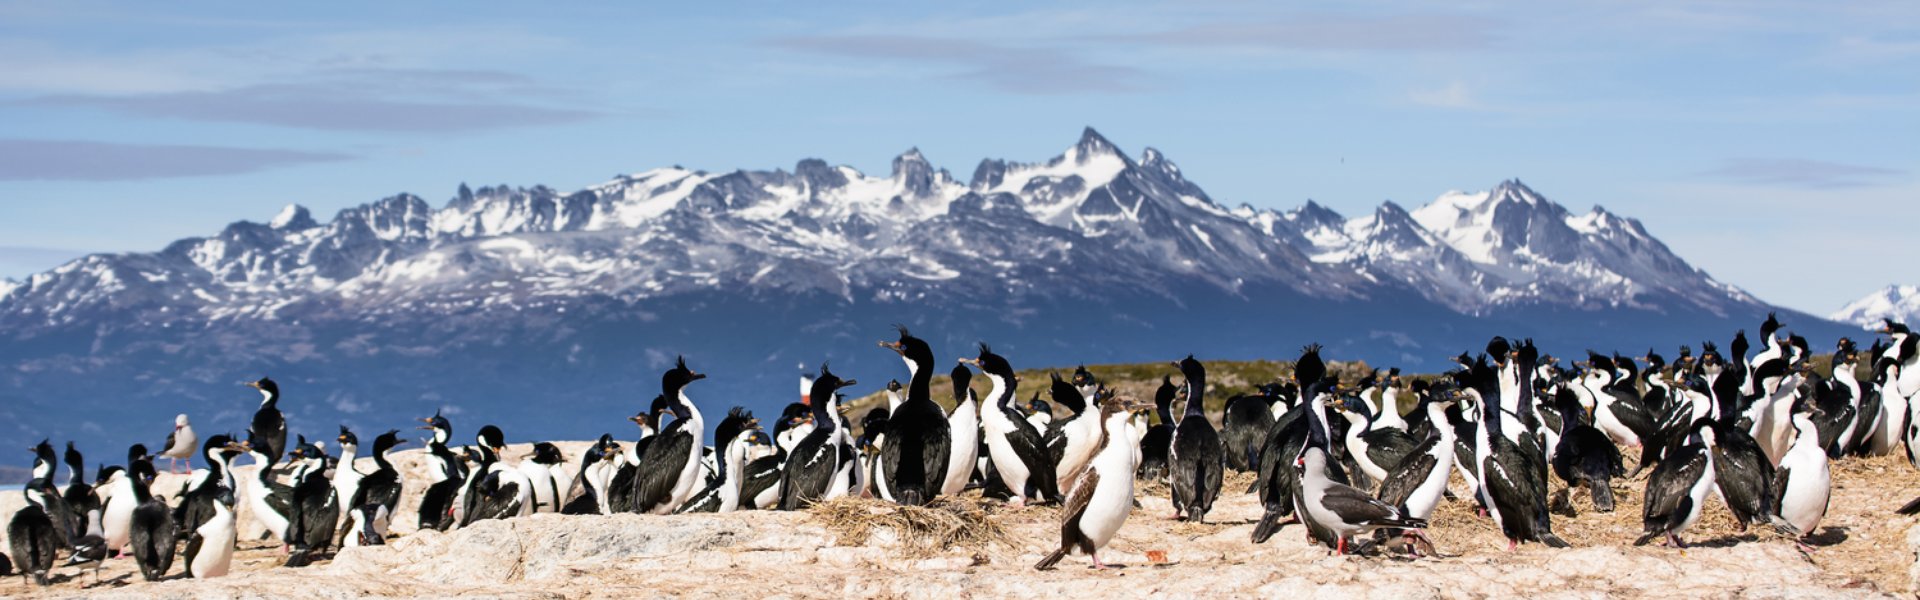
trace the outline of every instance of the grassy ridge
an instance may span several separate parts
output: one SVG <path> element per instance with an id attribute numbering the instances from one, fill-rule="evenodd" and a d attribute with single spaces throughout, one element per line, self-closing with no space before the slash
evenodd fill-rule
<path id="1" fill-rule="evenodd" d="M 1242 361 L 1204 361 L 1209 381 L 1204 409 L 1217 420 L 1227 400 L 1233 396 L 1252 393 L 1259 384 L 1290 379 L 1294 363 L 1268 360 Z M 1117 391 L 1118 396 L 1148 403 L 1165 376 L 1178 386 L 1184 381 L 1179 371 L 1171 362 L 1085 366 L 1098 381 Z M 1050 400 L 1046 391 L 1051 384 L 1049 373 L 1057 373 L 1064 378 L 1070 378 L 1074 367 L 1056 369 L 1018 369 L 1017 402 L 1024 403 L 1037 392 L 1043 400 Z M 868 411 L 885 403 L 884 384 L 882 390 L 848 400 L 849 416 L 857 431 L 861 419 Z M 1365 362 L 1328 362 L 1328 371 L 1338 374 L 1342 381 L 1355 382 L 1371 371 Z M 934 400 L 950 411 L 953 405 L 952 383 L 950 377 L 939 375 L 933 378 L 931 387 Z M 983 402 L 990 402 L 991 382 L 976 372 L 970 386 Z M 1056 407 L 1056 415 L 1067 414 L 1064 408 Z M 1173 410 L 1182 410 L 1177 402 Z"/>
<path id="2" fill-rule="evenodd" d="M 1227 400 L 1235 396 L 1254 392 L 1259 384 L 1291 379 L 1294 362 L 1265 360 L 1243 361 L 1203 361 L 1210 379 L 1204 408 L 1217 424 Z M 1170 362 L 1085 366 L 1099 381 L 1116 390 L 1119 396 L 1148 402 L 1164 376 L 1178 386 L 1183 382 L 1178 369 Z M 1057 373 L 1064 378 L 1070 378 L 1074 367 L 1018 370 L 1017 402 L 1024 403 L 1036 393 L 1044 400 L 1049 400 L 1050 373 Z M 858 432 L 861 419 L 868 411 L 885 403 L 884 385 L 875 387 L 882 390 L 848 400 L 848 417 Z M 1372 370 L 1364 361 L 1328 361 L 1328 369 L 1346 383 L 1357 382 Z M 932 398 L 949 411 L 953 406 L 952 384 L 949 377 L 937 374 L 932 381 Z M 970 386 L 984 403 L 990 401 L 991 382 L 976 372 Z M 1831 354 L 1822 354 L 1810 359 L 1816 372 L 1823 377 L 1831 376 Z M 1862 379 L 1866 379 L 1868 369 L 1862 368 L 1856 372 Z M 1585 360 L 1583 355 L 1566 357 L 1561 360 Z M 1402 374 L 1406 377 L 1431 377 L 1435 375 Z M 1066 414 L 1065 409 L 1056 406 L 1055 414 Z M 1670 355 L 1665 355 L 1670 362 L 1677 351 Z M 1174 411 L 1183 410 L 1177 402 Z M 1640 356 L 1632 356 L 1638 363 Z"/>

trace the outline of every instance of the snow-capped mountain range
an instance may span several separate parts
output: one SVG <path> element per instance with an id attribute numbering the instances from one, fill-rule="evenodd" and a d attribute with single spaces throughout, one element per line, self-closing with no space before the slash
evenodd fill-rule
<path id="1" fill-rule="evenodd" d="M 1904 323 L 1920 323 L 1920 286 L 1908 285 L 1891 285 L 1850 303 L 1827 318 L 1832 320 L 1872 328 L 1880 327 L 1888 319 Z"/>
<path id="2" fill-rule="evenodd" d="M 295 419 L 372 421 L 393 412 L 552 398 L 629 414 L 651 396 L 660 364 L 684 352 L 698 369 L 737 373 L 726 393 L 788 397 L 790 364 L 828 359 L 882 383 L 899 364 L 869 351 L 891 322 L 917 326 L 955 354 L 984 339 L 1034 365 L 1169 357 L 1284 357 L 1311 340 L 1353 357 L 1423 369 L 1498 332 L 1569 345 L 1679 343 L 1751 326 L 1772 306 L 1687 264 L 1636 221 L 1598 208 L 1577 215 L 1513 179 L 1477 193 L 1450 192 L 1411 212 L 1389 201 L 1370 214 L 1349 219 L 1313 202 L 1286 212 L 1220 205 L 1156 149 L 1131 157 L 1090 128 L 1063 154 L 1039 163 L 983 160 L 964 182 L 910 149 L 881 177 L 807 158 L 788 170 L 714 172 L 658 168 L 566 194 L 546 187 L 465 187 L 439 208 L 410 193 L 343 210 L 324 222 L 291 205 L 265 223 L 238 221 L 213 236 L 180 240 L 157 252 L 92 255 L 18 282 L 0 282 L 0 362 L 18 366 L 0 376 L 0 400 L 28 438 L 52 420 L 25 407 L 44 406 L 50 415 L 123 398 L 201 402 L 238 423 L 252 408 L 226 385 L 272 372 L 295 376 L 289 399 L 306 390 L 326 400 L 295 404 Z M 528 421 L 533 433 L 597 434 L 550 415 Z M 1817 329 L 1836 325 L 1793 312 L 1788 325 Z M 112 429 L 104 420 L 71 415 L 65 426 Z"/>

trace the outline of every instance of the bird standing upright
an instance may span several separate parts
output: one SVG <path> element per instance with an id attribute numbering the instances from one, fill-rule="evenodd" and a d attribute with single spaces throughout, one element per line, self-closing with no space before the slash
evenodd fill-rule
<path id="1" fill-rule="evenodd" d="M 1220 493 L 1224 467 L 1220 437 L 1204 413 L 1206 378 L 1205 367 L 1191 356 L 1173 364 L 1181 370 L 1185 379 L 1187 402 L 1183 417 L 1175 429 L 1170 446 L 1171 492 L 1176 518 L 1202 522 Z"/>
<path id="2" fill-rule="evenodd" d="M 189 421 L 188 415 L 183 413 L 177 415 L 173 429 L 168 435 L 159 455 L 170 459 L 169 473 L 176 474 L 180 473 L 178 463 L 184 459 L 187 468 L 191 471 L 191 457 L 197 449 L 198 439 Z"/>

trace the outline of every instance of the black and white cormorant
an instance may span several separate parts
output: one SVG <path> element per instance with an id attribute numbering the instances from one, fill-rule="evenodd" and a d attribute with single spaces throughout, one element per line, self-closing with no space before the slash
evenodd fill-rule
<path id="1" fill-rule="evenodd" d="M 1254 543 L 1263 543 L 1284 525 L 1283 518 L 1295 516 L 1295 494 L 1299 480 L 1295 461 L 1310 438 L 1308 415 L 1313 409 L 1313 400 L 1329 393 L 1337 384 L 1337 380 L 1328 376 L 1325 363 L 1319 354 L 1321 347 L 1315 343 L 1302 349 L 1302 354 L 1294 363 L 1292 378 L 1296 389 L 1300 390 L 1300 401 L 1276 420 L 1262 445 L 1254 489 L 1261 502 L 1263 513 L 1250 537 Z M 1335 468 L 1339 468 L 1337 462 L 1332 462 Z"/>
<path id="2" fill-rule="evenodd" d="M 233 489 L 220 486 L 212 502 L 213 514 L 190 533 L 183 557 L 188 574 L 197 579 L 204 579 L 224 576 L 229 573 L 237 542 L 237 526 L 233 510 L 235 498 Z"/>
<path id="3" fill-rule="evenodd" d="M 823 363 L 818 376 L 813 379 L 809 405 L 815 426 L 811 432 L 797 443 L 785 461 L 777 506 L 778 510 L 799 510 L 845 493 L 853 485 L 851 469 L 845 468 L 856 461 L 846 434 L 839 424 L 837 390 L 858 383 L 854 380 L 842 380 L 830 372 L 827 364 Z"/>
<path id="4" fill-rule="evenodd" d="M 1134 505 L 1134 474 L 1138 467 L 1137 438 L 1133 430 L 1133 410 L 1144 410 L 1145 406 L 1127 406 L 1118 400 L 1096 403 L 1099 415 L 1096 453 L 1073 486 L 1061 513 L 1060 546 L 1036 565 L 1037 570 L 1050 569 L 1067 555 L 1076 551 L 1088 555 L 1095 569 L 1106 569 L 1096 554 L 1109 543 L 1126 520 Z"/>
<path id="5" fill-rule="evenodd" d="M 1681 535 L 1698 520 L 1707 498 L 1712 492 L 1716 477 L 1716 462 L 1713 449 L 1716 429 L 1710 421 L 1702 420 L 1693 425 L 1682 443 L 1668 452 L 1666 459 L 1660 462 L 1649 477 L 1644 499 L 1643 522 L 1643 535 L 1634 545 L 1642 545 L 1656 537 L 1665 537 L 1665 543 L 1677 546 L 1685 545 Z"/>
<path id="6" fill-rule="evenodd" d="M 1805 537 L 1815 534 L 1828 509 L 1831 496 L 1831 476 L 1829 458 L 1821 443 L 1813 421 L 1813 407 L 1804 399 L 1795 408 L 1791 421 L 1795 434 L 1793 443 L 1784 455 L 1775 473 L 1772 495 L 1779 525 L 1797 538 L 1805 550 Z"/>
<path id="7" fill-rule="evenodd" d="M 280 388 L 272 378 L 264 377 L 257 381 L 243 384 L 259 391 L 262 396 L 262 401 L 254 415 L 249 427 L 250 439 L 257 439 L 265 442 L 264 447 L 271 448 L 273 452 L 282 453 L 286 451 L 287 425 L 282 413 L 276 405 L 280 399 Z M 271 456 L 273 463 L 278 463 L 282 457 L 279 453 Z"/>
<path id="8" fill-rule="evenodd" d="M 1858 363 L 1857 349 L 1853 340 L 1843 337 L 1838 342 L 1831 360 L 1831 377 L 1820 380 L 1815 386 L 1816 415 L 1814 419 L 1822 446 L 1833 460 L 1852 453 L 1856 430 L 1860 428 L 1862 402 L 1861 387 L 1856 375 Z"/>
<path id="9" fill-rule="evenodd" d="M 1008 361 L 982 342 L 977 357 L 960 359 L 980 370 L 990 381 L 989 406 L 983 416 L 984 437 L 995 475 L 1010 495 L 1009 502 L 1022 506 L 1029 499 L 1039 502 L 1051 502 L 1059 497 L 1057 481 L 1039 430 L 1014 406 L 1018 377 Z"/>
<path id="10" fill-rule="evenodd" d="M 949 460 L 940 494 L 951 496 L 960 494 L 968 485 L 976 468 L 981 442 L 980 405 L 977 397 L 970 387 L 972 372 L 964 365 L 957 363 L 950 373 L 955 405 L 947 420 L 950 439 Z"/>
<path id="11" fill-rule="evenodd" d="M 1641 458 L 1638 465 L 1629 476 L 1636 475 L 1652 463 L 1657 453 L 1651 449 L 1661 446 L 1662 442 L 1657 439 L 1657 426 L 1654 416 L 1645 407 L 1639 394 L 1620 387 L 1621 378 L 1616 370 L 1616 363 L 1612 358 L 1589 352 L 1588 372 L 1575 385 L 1576 392 L 1585 396 L 1581 402 L 1592 410 L 1594 427 L 1607 435 L 1621 448 L 1641 448 Z"/>
<path id="12" fill-rule="evenodd" d="M 428 443 L 427 470 L 428 484 L 418 509 L 417 529 L 425 530 L 430 529 L 444 531 L 456 524 L 453 515 L 456 499 L 466 480 L 467 471 L 461 458 L 446 446 L 454 431 L 449 421 L 438 411 L 432 417 L 419 419 L 426 424 L 418 428 L 432 430 L 432 437 Z"/>
<path id="13" fill-rule="evenodd" d="M 162 499 L 151 494 L 149 483 L 157 473 L 149 460 L 139 460 L 128 466 L 128 480 L 132 487 L 132 495 L 136 505 L 132 515 L 130 533 L 131 551 L 145 580 L 158 582 L 172 566 L 175 552 L 175 531 L 170 509 Z"/>
<path id="14" fill-rule="evenodd" d="M 583 451 L 579 459 L 580 466 L 566 492 L 566 498 L 559 512 L 570 515 L 613 514 L 607 504 L 607 484 L 620 459 L 620 448 L 609 432 L 603 435 Z"/>
<path id="15" fill-rule="evenodd" d="M 938 495 L 949 465 L 952 440 L 946 413 L 931 397 L 934 356 L 926 342 L 912 335 L 901 325 L 897 341 L 881 341 L 879 345 L 898 353 L 911 373 L 906 398 L 899 408 L 890 415 L 885 438 L 880 449 L 875 481 L 882 491 L 891 492 L 893 500 L 906 505 L 924 505 Z"/>
<path id="16" fill-rule="evenodd" d="M 23 579 L 31 579 L 34 584 L 46 586 L 57 554 L 64 544 L 52 515 L 53 511 L 65 510 L 52 502 L 59 499 L 51 480 L 53 469 L 51 461 L 44 464 L 37 456 L 32 479 L 24 490 L 26 504 L 12 515 L 7 527 L 9 547 L 13 561 Z M 36 447 L 28 451 L 39 453 Z M 42 442 L 48 449 L 51 455 L 51 447 Z"/>
<path id="17" fill-rule="evenodd" d="M 1344 442 L 1347 452 L 1367 478 L 1376 482 L 1384 481 L 1390 473 L 1396 471 L 1404 460 L 1415 452 L 1422 443 L 1400 428 L 1380 428 L 1371 409 L 1361 397 L 1350 397 L 1339 402 L 1336 409 L 1351 422 Z"/>
<path id="18" fill-rule="evenodd" d="M 103 544 L 106 552 L 116 557 L 123 555 L 131 537 L 132 515 L 138 503 L 135 499 L 131 480 L 132 476 L 126 468 L 118 466 L 103 466 L 100 471 L 95 487 L 103 493 L 102 528 Z"/>
<path id="19" fill-rule="evenodd" d="M 349 427 L 343 424 L 336 438 L 340 448 L 340 454 L 336 461 L 337 465 L 331 477 L 336 502 L 340 507 L 343 514 L 351 508 L 351 501 L 365 475 L 358 468 L 356 463 L 359 456 L 359 440 Z"/>
<path id="20" fill-rule="evenodd" d="M 657 394 L 647 409 L 629 418 L 640 430 L 634 443 L 625 447 L 609 474 L 608 506 L 615 513 L 634 512 L 633 506 L 642 459 L 650 446 L 657 440 L 661 417 L 668 412 L 670 405 L 666 396 Z"/>
<path id="21" fill-rule="evenodd" d="M 52 480 L 59 466 L 58 458 L 49 440 L 44 440 L 29 449 L 35 456 L 30 473 L 31 485 L 40 485 L 43 498 L 39 501 L 55 528 L 55 542 L 58 547 L 68 547 L 85 529 L 85 522 L 76 518 L 73 510 Z"/>
<path id="22" fill-rule="evenodd" d="M 1446 410 L 1456 401 L 1448 390 L 1445 397 L 1435 397 L 1440 392 L 1424 387 L 1413 392 L 1418 398 L 1413 414 L 1422 415 L 1427 422 L 1439 425 L 1424 428 L 1426 438 L 1382 481 L 1378 499 L 1390 506 L 1405 507 L 1404 516 L 1421 519 L 1429 519 L 1447 492 L 1447 486 L 1454 468 L 1455 430 L 1447 424 Z"/>
<path id="23" fill-rule="evenodd" d="M 755 429 L 749 432 L 748 460 L 745 464 L 745 478 L 742 484 L 741 508 L 766 510 L 775 508 L 778 504 L 780 491 L 779 486 L 783 473 L 783 457 L 772 438 L 764 430 Z"/>
<path id="24" fill-rule="evenodd" d="M 1569 497 L 1574 489 L 1587 489 L 1596 511 L 1604 513 L 1614 511 L 1614 500 L 1610 484 L 1612 479 L 1625 476 L 1625 470 L 1619 450 L 1606 435 L 1588 423 L 1588 412 L 1580 404 L 1578 397 L 1569 390 L 1562 390 L 1556 397 L 1556 404 L 1561 416 L 1561 425 L 1556 447 L 1550 462 L 1554 472 L 1567 486 L 1558 495 L 1553 504 L 1571 513 L 1573 509 Z"/>
<path id="25" fill-rule="evenodd" d="M 732 512 L 741 508 L 742 490 L 745 478 L 746 455 L 753 433 L 759 430 L 758 420 L 754 418 L 751 412 L 736 406 L 718 423 L 715 430 L 716 452 L 716 469 L 720 476 L 708 481 L 704 488 L 676 510 L 677 513 L 698 512 Z"/>
<path id="26" fill-rule="evenodd" d="M 1174 422 L 1171 415 L 1171 406 L 1177 394 L 1177 387 L 1171 382 L 1169 377 L 1164 377 L 1154 396 L 1154 414 L 1157 422 L 1147 429 L 1141 441 L 1142 460 L 1139 477 L 1151 481 L 1166 482 L 1168 475 L 1170 446 L 1174 428 Z M 1262 441 L 1267 433 L 1262 430 L 1261 435 Z"/>
<path id="27" fill-rule="evenodd" d="M 1056 482 L 1071 482 L 1091 458 L 1097 447 L 1097 433 L 1099 425 L 1099 412 L 1097 408 L 1089 410 L 1088 402 L 1092 397 L 1081 392 L 1081 387 L 1062 379 L 1057 373 L 1050 373 L 1049 395 L 1053 404 L 1065 407 L 1071 414 L 1050 419 L 1043 435 L 1054 468 Z"/>
<path id="28" fill-rule="evenodd" d="M 521 472 L 501 461 L 506 446 L 503 432 L 495 425 L 485 425 L 476 434 L 477 445 L 471 448 L 477 452 L 478 462 L 471 474 L 464 499 L 466 507 L 462 527 L 481 520 L 513 518 L 533 514 L 533 494 L 532 485 Z"/>
<path id="29" fill-rule="evenodd" d="M 102 503 L 93 485 L 89 483 L 86 474 L 83 454 L 76 449 L 72 441 L 68 441 L 62 459 L 70 471 L 66 487 L 60 493 L 70 512 L 73 530 L 83 532 L 90 529 L 97 530 L 102 528 Z"/>
<path id="30" fill-rule="evenodd" d="M 676 419 L 658 432 L 639 457 L 640 471 L 635 479 L 632 511 L 645 514 L 666 514 L 683 504 L 702 484 L 701 461 L 705 434 L 702 414 L 687 395 L 684 389 L 690 384 L 707 376 L 688 369 L 682 356 L 662 377 L 662 393 Z"/>
<path id="31" fill-rule="evenodd" d="M 560 481 L 564 475 L 561 465 L 565 462 L 564 456 L 557 446 L 549 442 L 538 442 L 516 467 L 531 485 L 533 505 L 530 513 L 559 513 L 562 492 Z"/>
<path id="32" fill-rule="evenodd" d="M 1544 451 L 1523 442 L 1533 437 L 1521 434 L 1522 442 L 1515 442 L 1503 428 L 1512 426 L 1502 408 L 1498 377 L 1483 367 L 1475 367 L 1469 390 L 1476 393 L 1480 408 L 1474 455 L 1478 462 L 1479 488 L 1486 499 L 1486 506 L 1492 518 L 1508 540 L 1510 551 L 1520 542 L 1538 541 L 1553 547 L 1568 547 L 1566 543 L 1551 531 Z"/>
<path id="33" fill-rule="evenodd" d="M 1277 385 L 1268 384 L 1260 387 L 1256 393 L 1236 396 L 1229 398 L 1224 408 L 1222 427 L 1220 433 L 1226 467 L 1237 471 L 1251 471 L 1257 468 L 1259 447 L 1275 421 L 1276 415 L 1273 408 L 1282 401 Z"/>
<path id="34" fill-rule="evenodd" d="M 326 476 L 325 464 L 328 458 L 323 449 L 300 438 L 301 444 L 288 454 L 292 473 L 287 532 L 285 538 L 290 550 L 284 565 L 291 567 L 303 567 L 331 548 L 341 509 L 331 481 Z"/>
<path id="35" fill-rule="evenodd" d="M 188 538 L 209 519 L 213 518 L 216 509 L 214 505 L 222 490 L 235 490 L 238 486 L 231 470 L 231 460 L 245 452 L 242 446 L 227 435 L 222 434 L 210 436 L 201 449 L 205 469 L 195 469 L 176 496 L 180 500 L 173 517 L 178 527 L 177 537 L 183 540 Z"/>
<path id="36" fill-rule="evenodd" d="M 1186 403 L 1184 415 L 1175 429 L 1170 447 L 1171 496 L 1176 519 L 1203 522 L 1219 495 L 1224 467 L 1220 437 L 1204 412 L 1206 377 L 1204 366 L 1191 355 L 1173 364 L 1181 370 L 1185 379 Z"/>
<path id="37" fill-rule="evenodd" d="M 1053 409 L 1051 404 L 1040 398 L 1040 393 L 1037 389 L 1023 406 L 1024 417 L 1036 430 L 1044 434 L 1052 424 L 1053 418 Z"/>
<path id="38" fill-rule="evenodd" d="M 345 547 L 363 545 L 364 529 L 371 529 L 377 538 L 384 539 L 392 517 L 397 511 L 404 484 L 400 474 L 390 461 L 388 454 L 395 446 L 405 443 L 397 430 L 390 430 L 376 437 L 372 450 L 371 456 L 376 468 L 362 477 L 354 495 L 343 501 L 342 510 L 348 512 L 351 521 L 352 512 L 358 510 L 362 511 L 360 528 L 342 534 L 340 539 Z"/>

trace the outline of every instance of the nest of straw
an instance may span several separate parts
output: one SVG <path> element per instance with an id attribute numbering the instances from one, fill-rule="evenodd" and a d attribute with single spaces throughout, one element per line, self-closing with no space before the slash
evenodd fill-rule
<path id="1" fill-rule="evenodd" d="M 987 510 L 987 501 L 972 497 L 942 497 L 925 506 L 900 505 L 875 499 L 844 497 L 815 504 L 808 512 L 836 537 L 836 544 L 842 546 L 862 546 L 871 542 L 874 531 L 890 530 L 901 552 L 910 557 L 927 557 L 941 554 L 954 547 L 983 552 L 994 543 L 1007 543 L 1010 539 L 1008 532 L 995 521 Z"/>

